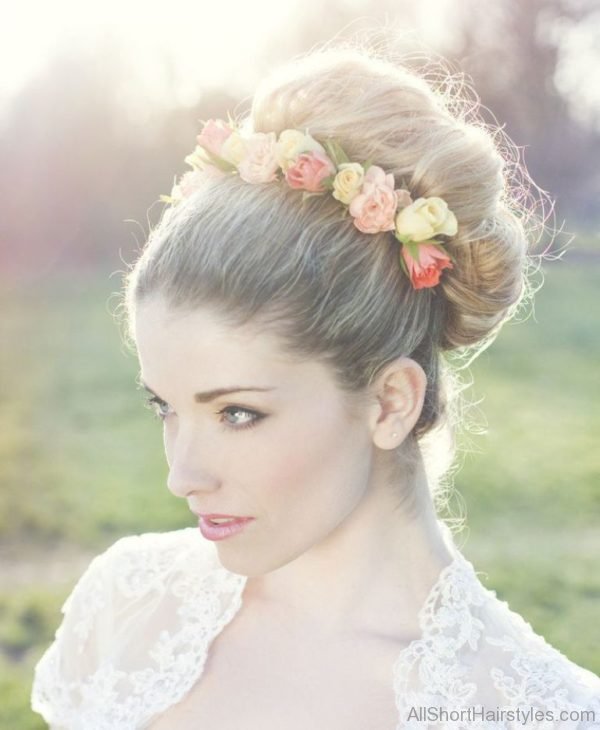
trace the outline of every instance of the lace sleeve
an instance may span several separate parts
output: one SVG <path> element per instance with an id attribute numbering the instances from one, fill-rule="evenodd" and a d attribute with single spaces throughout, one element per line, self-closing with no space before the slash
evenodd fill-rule
<path id="1" fill-rule="evenodd" d="M 398 660 L 395 673 L 396 700 L 401 720 L 397 730 L 537 730 L 600 730 L 600 677 L 577 665 L 535 632 L 530 624 L 492 591 L 483 587 L 469 562 L 460 561 L 446 573 L 430 596 L 422 612 L 422 638 L 411 643 Z"/>
<path id="2" fill-rule="evenodd" d="M 600 730 L 600 678 L 588 670 L 574 663 L 534 631 L 531 625 L 519 614 L 511 610 L 505 600 L 490 603 L 488 617 L 489 632 L 484 639 L 488 648 L 489 673 L 493 683 L 503 702 L 513 707 L 521 707 L 532 715 L 530 724 L 537 720 L 532 726 L 547 730 Z"/>
<path id="3" fill-rule="evenodd" d="M 210 642 L 239 609 L 244 578 L 221 569 L 213 544 L 200 539 L 195 528 L 163 533 L 148 533 L 123 537 L 92 561 L 63 606 L 64 617 L 53 642 L 36 666 L 31 701 L 32 709 L 42 715 L 54 730 L 138 730 L 148 726 L 154 717 L 182 698 L 202 671 Z"/>
<path id="4" fill-rule="evenodd" d="M 55 633 L 53 641 L 35 667 L 31 698 L 32 709 L 42 715 L 52 730 L 64 730 L 73 727 L 73 717 L 85 698 L 83 690 L 85 678 L 93 675 L 95 670 L 99 666 L 111 632 L 111 616 L 107 608 L 110 596 L 111 568 L 112 558 L 123 541 L 119 540 L 92 560 L 61 607 L 62 621 Z"/>

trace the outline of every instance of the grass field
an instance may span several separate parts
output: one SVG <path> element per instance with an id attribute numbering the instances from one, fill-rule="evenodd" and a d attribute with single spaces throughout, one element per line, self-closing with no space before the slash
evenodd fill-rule
<path id="1" fill-rule="evenodd" d="M 0 436 L 0 559 L 4 579 L 0 594 L 0 722 L 2 728 L 33 730 L 46 725 L 28 709 L 32 667 L 52 638 L 60 619 L 59 608 L 90 558 L 125 533 L 173 529 L 193 524 L 184 500 L 177 500 L 168 493 L 160 423 L 143 407 L 143 394 L 136 389 L 137 362 L 122 344 L 109 295 L 120 285 L 117 279 L 70 276 L 36 285 L 35 290 L 3 288 L 0 301 L 2 307 L 0 369 L 2 382 Z M 458 539 L 466 555 L 483 574 L 484 582 L 572 660 L 600 674 L 598 614 L 600 606 L 600 458 L 600 410 L 594 400 L 599 390 L 598 264 L 585 266 L 561 262 L 547 266 L 544 286 L 536 297 L 535 318 L 505 326 L 498 339 L 470 368 L 475 381 L 470 397 L 478 399 L 489 428 L 485 436 L 472 437 L 476 450 L 466 455 L 454 486 L 466 505 L 468 530 Z"/>

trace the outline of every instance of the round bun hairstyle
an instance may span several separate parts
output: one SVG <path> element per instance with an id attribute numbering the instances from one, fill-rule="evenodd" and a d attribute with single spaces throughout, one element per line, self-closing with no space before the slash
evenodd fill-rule
<path id="1" fill-rule="evenodd" d="M 536 222 L 533 208 L 527 205 L 530 179 L 518 159 L 518 150 L 497 125 L 488 125 L 480 118 L 478 97 L 462 76 L 454 77 L 442 65 L 440 70 L 412 68 L 403 54 L 350 44 L 310 51 L 274 70 L 257 87 L 248 114 L 235 120 L 246 132 L 280 132 L 287 128 L 306 130 L 317 140 L 333 137 L 353 160 L 370 160 L 406 183 L 413 199 L 439 195 L 456 215 L 459 231 L 446 245 L 456 265 L 443 272 L 439 286 L 415 291 L 399 265 L 398 242 L 388 231 L 368 236 L 356 229 L 331 195 L 313 196 L 304 201 L 298 191 L 280 183 L 248 184 L 236 175 L 205 178 L 189 198 L 165 212 L 125 279 L 124 305 L 131 342 L 136 308 L 145 298 L 158 293 L 177 311 L 208 307 L 233 327 L 249 322 L 280 338 L 283 349 L 294 359 L 316 359 L 329 365 L 340 387 L 347 393 L 351 416 L 363 402 L 367 387 L 387 363 L 403 355 L 418 361 L 428 378 L 423 408 L 411 435 L 398 450 L 404 467 L 410 463 L 411 449 L 427 435 L 452 423 L 459 410 L 458 364 L 474 357 L 492 342 L 500 327 L 533 292 L 530 279 L 532 235 Z"/>

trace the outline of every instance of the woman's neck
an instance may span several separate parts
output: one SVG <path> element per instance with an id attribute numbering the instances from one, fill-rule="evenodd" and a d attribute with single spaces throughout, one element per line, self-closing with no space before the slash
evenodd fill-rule
<path id="1" fill-rule="evenodd" d="M 244 592 L 244 601 L 260 602 L 264 608 L 281 609 L 292 622 L 302 621 L 318 630 L 348 632 L 371 632 L 410 639 L 419 634 L 418 614 L 441 570 L 453 561 L 454 553 L 446 541 L 432 503 L 421 457 L 417 460 L 410 484 L 401 479 L 390 484 L 390 452 L 380 452 L 379 463 L 375 462 L 368 491 L 352 513 L 321 543 L 312 547 L 293 561 L 264 575 L 248 578 Z M 399 497 L 410 493 L 415 498 L 403 500 Z"/>

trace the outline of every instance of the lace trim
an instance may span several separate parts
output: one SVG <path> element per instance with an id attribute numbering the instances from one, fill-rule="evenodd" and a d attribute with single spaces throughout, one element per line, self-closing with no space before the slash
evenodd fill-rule
<path id="1" fill-rule="evenodd" d="M 76 600 L 86 604 L 75 629 L 78 653 L 89 636 L 95 619 L 101 620 L 108 580 L 112 581 L 121 595 L 131 602 L 148 596 L 151 590 L 177 598 L 176 616 L 181 625 L 177 630 L 163 629 L 157 633 L 155 642 L 147 649 L 150 666 L 126 673 L 107 659 L 84 681 L 67 683 L 60 675 L 59 642 L 55 642 L 37 664 L 31 708 L 70 730 L 139 730 L 182 699 L 202 676 L 211 643 L 240 610 L 247 577 L 229 572 L 219 564 L 215 547 L 201 542 L 194 527 L 171 533 L 150 533 L 121 539 L 95 560 L 97 569 L 85 573 L 63 608 Z M 561 685 L 569 668 L 581 684 L 597 680 L 595 694 L 584 696 L 585 707 L 596 709 L 596 718 L 600 721 L 600 680 L 574 664 L 534 633 L 530 625 L 482 585 L 471 563 L 455 548 L 453 562 L 442 569 L 418 615 L 421 635 L 401 651 L 393 666 L 393 687 L 400 720 L 396 730 L 430 727 L 405 716 L 410 707 L 429 706 L 464 707 L 472 701 L 478 688 L 471 675 L 472 664 L 459 658 L 460 651 L 474 653 L 485 643 L 511 658 L 504 669 L 493 668 L 482 679 L 501 693 L 511 705 L 541 705 L 558 709 L 577 709 L 583 706 L 567 697 L 567 688 Z M 516 627 L 523 646 L 507 634 L 497 637 L 485 636 L 485 626 L 480 617 L 487 602 L 502 605 L 509 626 Z M 492 730 L 507 730 L 504 723 L 470 723 L 462 725 L 453 723 L 435 727 Z M 599 724 L 584 726 L 590 730 L 600 730 Z"/>
<path id="2" fill-rule="evenodd" d="M 247 577 L 231 573 L 218 565 L 206 568 L 205 546 L 200 543 L 195 528 L 184 528 L 180 539 L 191 538 L 183 551 L 180 544 L 165 545 L 166 533 L 150 533 L 121 539 L 100 557 L 104 559 L 111 553 L 111 575 L 120 593 L 128 599 L 140 599 L 156 588 L 165 593 L 165 576 L 173 571 L 174 561 L 182 561 L 183 571 L 167 588 L 180 601 L 176 612 L 182 624 L 176 631 L 162 630 L 147 653 L 155 666 L 128 672 L 120 670 L 109 660 L 105 660 L 92 675 L 83 680 L 68 683 L 61 677 L 59 643 L 55 641 L 36 666 L 34 687 L 32 693 L 32 709 L 41 713 L 48 722 L 56 722 L 70 730 L 136 730 L 182 699 L 203 672 L 210 644 L 241 608 L 241 594 Z M 94 620 L 105 606 L 106 583 L 97 570 L 92 580 L 89 573 L 76 587 L 77 593 L 85 585 L 85 602 L 91 609 L 75 625 L 78 642 L 78 653 L 82 650 Z M 65 604 L 66 609 L 74 600 L 75 590 Z M 62 626 L 55 635 L 58 639 Z"/>
<path id="3" fill-rule="evenodd" d="M 400 718 L 397 730 L 422 730 L 431 726 L 427 720 L 416 716 L 412 708 L 440 707 L 458 709 L 472 706 L 484 709 L 480 703 L 473 702 L 479 686 L 473 679 L 474 661 L 482 640 L 508 654 L 511 660 L 505 664 L 514 671 L 514 676 L 501 668 L 493 667 L 481 674 L 480 681 L 491 679 L 491 683 L 506 702 L 502 707 L 521 708 L 526 712 L 537 707 L 553 712 L 556 719 L 561 710 L 593 710 L 595 720 L 600 721 L 600 678 L 569 661 L 563 654 L 549 644 L 518 614 L 510 610 L 507 602 L 498 599 L 495 591 L 491 591 L 482 585 L 472 564 L 458 552 L 454 562 L 444 568 L 419 614 L 422 635 L 401 652 L 394 666 L 394 691 Z M 521 720 L 507 723 L 472 719 L 466 722 L 460 720 L 436 723 L 435 728 L 459 730 L 504 730 L 521 726 Z M 477 614 L 484 616 L 487 604 L 500 609 L 500 616 L 511 630 L 517 632 L 519 641 L 507 634 L 495 637 L 486 634 L 486 625 Z M 530 718 L 528 728 L 600 730 L 600 722 L 556 721 L 547 720 L 539 723 Z"/>
<path id="4" fill-rule="evenodd" d="M 484 623 L 473 615 L 472 608 L 482 605 L 487 598 L 472 565 L 457 551 L 453 562 L 443 568 L 419 613 L 421 637 L 414 640 L 400 653 L 393 667 L 393 680 L 396 702 L 401 721 L 397 729 L 417 727 L 422 728 L 422 724 L 415 724 L 406 716 L 411 707 L 438 706 L 440 697 L 455 707 L 463 706 L 473 697 L 477 688 L 475 683 L 463 681 L 468 669 L 457 661 L 457 652 L 466 645 L 475 650 L 484 627 Z"/>

